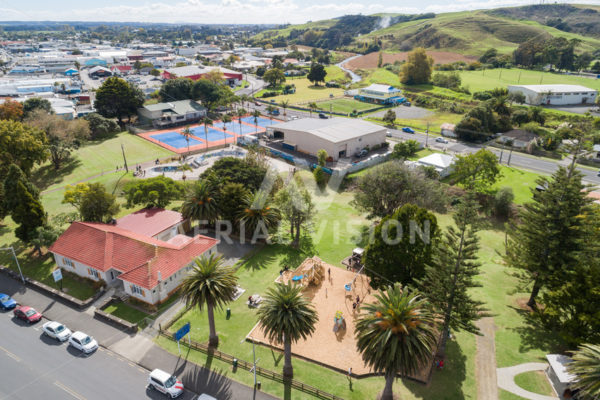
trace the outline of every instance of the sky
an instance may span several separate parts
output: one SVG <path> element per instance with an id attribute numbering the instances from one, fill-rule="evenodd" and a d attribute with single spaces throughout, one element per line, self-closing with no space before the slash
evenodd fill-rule
<path id="1" fill-rule="evenodd" d="M 104 21 L 129 22 L 204 23 L 268 24 L 299 23 L 331 18 L 349 14 L 362 14 L 366 15 L 383 12 L 412 14 L 431 12 L 436 13 L 532 4 L 538 4 L 540 0 L 303 0 L 99 0 L 21 0 L 0 0 L 0 21 Z M 576 0 L 577 4 L 600 4 L 600 0 Z"/>

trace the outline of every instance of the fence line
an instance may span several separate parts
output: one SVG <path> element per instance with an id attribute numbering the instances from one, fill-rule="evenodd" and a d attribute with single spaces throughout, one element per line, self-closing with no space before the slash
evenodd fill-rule
<path id="1" fill-rule="evenodd" d="M 256 366 L 256 374 L 278 382 L 289 382 L 292 388 L 296 389 L 324 400 L 344 400 L 344 399 L 335 395 L 303 383 L 294 379 L 288 380 L 281 374 L 258 366 Z M 235 359 L 237 362 L 237 366 L 248 371 L 252 370 L 254 364 L 243 360 L 241 360 L 231 355 L 218 350 L 210 349 L 208 345 L 192 341 L 188 345 L 188 341 L 182 340 L 180 343 L 193 349 L 204 353 L 223 361 L 233 365 Z M 170 340 L 175 341 L 173 333 L 162 331 L 158 334 Z"/>

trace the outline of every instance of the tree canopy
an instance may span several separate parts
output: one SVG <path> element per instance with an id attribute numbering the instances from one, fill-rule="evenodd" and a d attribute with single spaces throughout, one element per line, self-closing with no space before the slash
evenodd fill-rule
<path id="1" fill-rule="evenodd" d="M 170 178 L 161 176 L 151 178 L 138 180 L 127 183 L 124 188 L 124 193 L 127 199 L 127 207 L 131 207 L 135 205 L 143 205 L 151 207 L 165 208 L 172 200 L 178 199 L 182 195 L 183 189 L 179 183 Z"/>
<path id="2" fill-rule="evenodd" d="M 117 77 L 109 77 L 96 92 L 96 98 L 94 106 L 98 113 L 107 118 L 117 118 L 120 124 L 124 117 L 129 117 L 137 112 L 137 109 L 143 105 L 144 101 L 144 96 L 141 90 L 135 85 Z"/>
<path id="3" fill-rule="evenodd" d="M 0 120 L 0 179 L 3 179 L 9 166 L 15 163 L 27 176 L 35 164 L 40 164 L 46 160 L 48 156 L 46 136 L 44 132 L 36 128 L 21 123 L 17 121 L 4 120 Z"/>
<path id="4" fill-rule="evenodd" d="M 319 82 L 325 82 L 325 77 L 326 79 L 327 72 L 325 68 L 322 64 L 318 63 L 313 63 L 310 68 L 310 70 L 307 76 L 307 79 L 312 83 L 318 86 Z"/>
<path id="5" fill-rule="evenodd" d="M 364 253 L 363 260 L 366 267 L 366 273 L 371 279 L 371 284 L 375 287 L 385 286 L 392 282 L 398 282 L 404 285 L 413 284 L 416 279 L 421 279 L 425 272 L 425 266 L 431 262 L 432 252 L 437 244 L 438 236 L 438 226 L 436 216 L 425 209 L 412 204 L 406 204 L 390 215 L 383 218 L 375 228 Z"/>
<path id="6" fill-rule="evenodd" d="M 277 68 L 272 68 L 265 72 L 263 76 L 263 80 L 267 82 L 271 86 L 273 87 L 282 84 L 286 79 L 284 72 L 281 69 Z"/>
<path id="7" fill-rule="evenodd" d="M 65 191 L 62 202 L 70 204 L 76 208 L 82 221 L 91 222 L 109 222 L 119 211 L 120 207 L 116 201 L 116 196 L 107 192 L 105 186 L 101 183 L 80 183 L 74 186 L 68 185 Z"/>
<path id="8" fill-rule="evenodd" d="M 36 110 L 40 109 L 48 113 L 54 113 L 50 102 L 46 99 L 38 97 L 33 97 L 28 99 L 23 103 L 23 107 L 24 117 L 27 117 L 28 115 Z"/>
<path id="9" fill-rule="evenodd" d="M 220 83 L 216 83 L 207 79 L 198 79 L 193 85 L 191 91 L 191 95 L 194 100 L 199 100 L 208 110 L 212 110 L 218 106 L 227 104 L 233 98 L 233 94 L 229 88 Z"/>
<path id="10" fill-rule="evenodd" d="M 486 149 L 481 149 L 475 153 L 464 155 L 458 155 L 454 164 L 453 177 L 455 181 L 466 189 L 482 193 L 487 193 L 495 183 L 502 175 L 496 155 Z"/>
<path id="11" fill-rule="evenodd" d="M 430 56 L 428 56 L 424 48 L 418 47 L 408 54 L 407 62 L 402 67 L 402 72 L 400 78 L 402 83 L 412 85 L 428 83 L 430 81 L 432 72 L 433 60 Z"/>
<path id="12" fill-rule="evenodd" d="M 166 102 L 189 99 L 191 98 L 192 88 L 194 83 L 191 79 L 187 78 L 177 78 L 175 79 L 170 79 L 163 83 L 159 91 L 159 95 L 162 101 Z"/>
<path id="13" fill-rule="evenodd" d="M 7 120 L 20 121 L 23 116 L 23 107 L 22 103 L 8 99 L 4 103 L 0 104 L 0 120 Z"/>

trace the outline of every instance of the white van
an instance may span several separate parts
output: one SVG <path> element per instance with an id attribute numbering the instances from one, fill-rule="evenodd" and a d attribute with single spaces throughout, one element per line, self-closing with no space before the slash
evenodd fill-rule
<path id="1" fill-rule="evenodd" d="M 160 392 L 170 396 L 171 398 L 175 398 L 179 396 L 183 393 L 184 389 L 183 383 L 177 379 L 177 377 L 159 369 L 154 369 L 149 375 L 148 380 L 148 384 L 150 388 L 155 389 Z"/>

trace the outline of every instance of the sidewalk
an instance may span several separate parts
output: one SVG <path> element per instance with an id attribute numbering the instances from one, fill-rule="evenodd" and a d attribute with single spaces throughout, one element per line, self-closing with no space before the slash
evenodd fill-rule
<path id="1" fill-rule="evenodd" d="M 100 345 L 149 370 L 158 368 L 171 372 L 182 378 L 185 386 L 196 393 L 207 393 L 221 400 L 234 399 L 247 399 L 274 400 L 277 398 L 259 391 L 254 398 L 252 388 L 232 380 L 225 376 L 190 362 L 185 359 L 170 353 L 156 345 L 150 337 L 143 333 L 135 335 L 122 332 L 117 328 L 94 318 L 92 313 L 76 310 L 31 288 L 25 287 L 18 282 L 4 275 L 0 275 L 0 292 L 8 294 L 21 304 L 25 304 L 33 307 L 43 314 L 45 318 L 62 322 L 72 330 L 80 330 L 94 336 Z M 177 301 L 169 311 L 175 312 L 179 307 Z M 32 329 L 40 329 L 38 326 Z"/>

